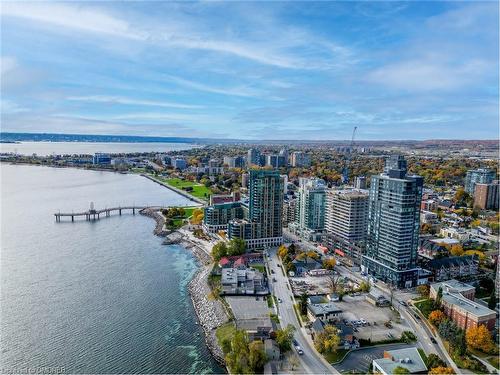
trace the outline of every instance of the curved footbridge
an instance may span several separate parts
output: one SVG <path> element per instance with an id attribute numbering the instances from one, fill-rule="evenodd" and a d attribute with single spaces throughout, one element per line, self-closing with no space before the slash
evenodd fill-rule
<path id="1" fill-rule="evenodd" d="M 111 216 L 111 213 L 116 212 L 120 215 L 122 215 L 122 212 L 130 212 L 135 215 L 136 211 L 138 212 L 146 208 L 151 208 L 147 206 L 121 206 L 97 210 L 93 208 L 93 204 L 91 207 L 88 211 L 81 212 L 61 213 L 54 213 L 55 218 L 57 222 L 61 222 L 65 218 L 70 218 L 72 222 L 77 218 L 83 218 L 87 221 L 99 220 L 102 217 L 100 216 L 107 217 Z"/>

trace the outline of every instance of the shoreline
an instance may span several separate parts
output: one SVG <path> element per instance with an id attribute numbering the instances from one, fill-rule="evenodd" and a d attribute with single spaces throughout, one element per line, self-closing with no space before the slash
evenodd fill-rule
<path id="1" fill-rule="evenodd" d="M 212 356 L 220 366 L 226 367 L 223 353 L 218 343 L 215 332 L 218 327 L 228 322 L 230 318 L 223 305 L 219 300 L 210 298 L 211 290 L 208 283 L 208 277 L 211 271 L 212 261 L 209 244 L 195 238 L 187 229 L 181 228 L 174 231 L 168 231 L 164 229 L 165 218 L 154 207 L 141 210 L 140 214 L 154 219 L 156 223 L 153 233 L 158 236 L 164 238 L 163 244 L 178 244 L 186 250 L 191 252 L 199 266 L 199 268 L 189 282 L 187 288 L 195 313 L 197 321 L 203 331 L 205 338 L 205 343 Z"/>
<path id="2" fill-rule="evenodd" d="M 92 168 L 76 166 L 71 165 L 71 166 L 62 165 L 60 166 L 55 165 L 37 164 L 22 162 L 4 161 L 0 160 L 0 164 L 2 163 L 6 163 L 10 165 L 18 165 L 40 167 L 46 167 L 59 169 L 62 168 L 71 168 L 81 170 L 104 172 L 123 174 L 132 175 L 137 175 L 143 177 L 164 187 L 182 196 L 187 199 L 203 206 L 207 205 L 208 202 L 194 196 L 185 191 L 169 185 L 155 178 L 144 173 L 140 173 L 129 171 L 122 171 L 112 170 L 105 168 Z"/>

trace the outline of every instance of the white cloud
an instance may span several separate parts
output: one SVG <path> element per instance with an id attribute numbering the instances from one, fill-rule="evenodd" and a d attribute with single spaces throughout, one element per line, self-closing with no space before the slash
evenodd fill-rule
<path id="1" fill-rule="evenodd" d="M 69 100 L 74 101 L 93 102 L 97 102 L 115 104 L 133 105 L 142 106 L 164 107 L 167 108 L 194 109 L 206 108 L 203 106 L 186 104 L 163 101 L 142 100 L 138 99 L 132 99 L 123 97 L 115 96 L 93 95 L 91 96 L 77 96 L 66 98 Z"/>
<path id="2" fill-rule="evenodd" d="M 371 72 L 368 76 L 368 80 L 385 86 L 403 90 L 414 91 L 453 90 L 471 84 L 477 85 L 483 74 L 491 69 L 491 65 L 486 61 L 476 60 L 463 63 L 458 65 L 432 59 L 428 60 L 414 59 L 386 65 Z"/>
<path id="3" fill-rule="evenodd" d="M 51 24 L 60 27 L 79 30 L 89 32 L 105 34 L 135 39 L 144 39 L 145 35 L 131 29 L 129 24 L 125 21 L 114 17 L 96 8 L 92 8 L 58 3 L 38 2 L 15 2 L 2 2 L 0 10 L 2 17 L 8 16 L 27 19 L 37 22 L 41 22 Z"/>
<path id="4" fill-rule="evenodd" d="M 0 72 L 2 76 L 8 72 L 12 71 L 13 70 L 17 67 L 17 63 L 15 58 L 7 56 L 0 58 Z"/>

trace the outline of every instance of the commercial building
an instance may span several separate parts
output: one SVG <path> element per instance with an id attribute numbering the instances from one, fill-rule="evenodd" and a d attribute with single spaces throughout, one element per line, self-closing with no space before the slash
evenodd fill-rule
<path id="1" fill-rule="evenodd" d="M 289 224 L 295 221 L 296 214 L 297 200 L 292 198 L 290 199 L 286 199 L 283 204 L 283 227 L 288 227 Z"/>
<path id="2" fill-rule="evenodd" d="M 95 153 L 92 159 L 92 163 L 95 165 L 110 165 L 111 163 L 111 156 L 109 155 L 111 154 L 98 152 L 99 153 Z"/>
<path id="3" fill-rule="evenodd" d="M 465 182 L 465 191 L 473 196 L 475 189 L 475 185 L 479 183 L 484 184 L 490 184 L 495 180 L 496 174 L 494 170 L 481 168 L 474 170 L 468 170 L 466 175 Z"/>
<path id="4" fill-rule="evenodd" d="M 474 206 L 480 209 L 495 210 L 499 208 L 499 180 L 495 181 L 496 182 L 486 184 L 486 183 L 475 183 L 474 200 Z"/>
<path id="5" fill-rule="evenodd" d="M 435 299 L 440 288 L 442 289 L 441 305 L 446 315 L 462 329 L 468 329 L 473 327 L 477 327 L 481 325 L 485 325 L 487 329 L 491 331 L 495 328 L 496 312 L 474 301 L 475 287 L 462 283 L 456 280 L 450 280 L 445 282 L 433 284 L 431 286 L 430 294 L 431 298 Z"/>
<path id="6" fill-rule="evenodd" d="M 308 154 L 305 153 L 300 151 L 295 151 L 297 152 L 292 152 L 291 157 L 291 166 L 294 167 L 306 168 L 310 167 L 311 164 L 311 160 Z"/>
<path id="7" fill-rule="evenodd" d="M 410 348 L 407 348 L 395 350 L 390 350 L 384 351 L 383 358 L 374 359 L 372 363 L 373 373 L 376 374 L 391 375 L 395 373 L 394 370 L 398 367 L 405 368 L 411 374 L 427 374 L 428 370 L 426 365 L 419 352 L 414 346 Z"/>
<path id="8" fill-rule="evenodd" d="M 245 164 L 245 158 L 241 156 L 224 156 L 223 160 L 223 164 L 230 168 L 244 168 Z"/>
<path id="9" fill-rule="evenodd" d="M 355 178 L 355 184 L 354 184 L 356 189 L 366 189 L 367 187 L 367 181 L 365 176 L 358 176 L 356 177 Z"/>
<path id="10" fill-rule="evenodd" d="M 243 173 L 242 176 L 242 185 L 241 183 L 242 188 L 243 188 L 247 189 L 249 185 L 249 174 L 247 173 Z"/>
<path id="11" fill-rule="evenodd" d="M 438 207 L 438 203 L 436 200 L 432 199 L 426 199 L 428 200 L 423 200 L 421 204 L 421 210 L 426 211 L 436 211 Z"/>
<path id="12" fill-rule="evenodd" d="M 283 243 L 282 230 L 283 188 L 283 181 L 278 171 L 250 169 L 249 174 L 249 195 L 248 206 L 244 207 L 244 219 L 238 220 L 230 220 L 228 227 L 228 238 L 241 238 L 245 240 L 248 249 L 254 249 L 263 248 L 271 246 L 278 246 Z"/>
<path id="13" fill-rule="evenodd" d="M 247 153 L 247 160 L 248 166 L 262 166 L 262 162 L 261 153 L 259 150 L 255 149 L 251 148 L 253 149 L 249 149 Z"/>
<path id="14" fill-rule="evenodd" d="M 266 155 L 266 161 L 265 166 L 270 166 L 274 168 L 278 168 L 285 167 L 287 164 L 287 160 L 285 155 L 279 154 L 270 154 Z"/>
<path id="15" fill-rule="evenodd" d="M 333 322 L 339 320 L 342 313 L 342 310 L 338 308 L 336 304 L 332 302 L 327 302 L 329 303 L 308 304 L 307 309 L 307 315 L 310 321 L 314 321 L 318 319 L 324 322 Z"/>
<path id="16" fill-rule="evenodd" d="M 416 265 L 420 225 L 419 217 L 423 183 L 423 177 L 407 175 L 407 167 L 406 160 L 401 155 L 394 155 L 387 159 L 383 174 L 372 176 L 369 199 L 368 232 L 366 253 L 363 257 L 363 267 L 365 271 L 389 283 L 401 288 L 417 286 L 419 270 Z"/>
<path id="17" fill-rule="evenodd" d="M 183 170 L 187 168 L 187 163 L 185 159 L 179 158 L 175 158 L 171 160 L 172 164 L 172 167 L 175 169 Z"/>
<path id="18" fill-rule="evenodd" d="M 321 237 L 325 227 L 325 215 L 326 185 L 324 180 L 316 178 L 299 178 L 299 186 L 298 195 L 295 213 L 295 221 L 289 224 L 289 228 L 291 232 L 296 234 L 303 238 L 310 240 L 316 240 Z"/>
<path id="19" fill-rule="evenodd" d="M 328 190 L 326 196 L 325 225 L 327 235 L 332 235 L 354 243 L 366 240 L 368 220 L 368 193 L 358 190 Z"/>
<path id="20" fill-rule="evenodd" d="M 220 231 L 227 231 L 229 222 L 234 219 L 242 219 L 244 216 L 244 214 L 241 202 L 238 201 L 234 202 L 230 202 L 215 204 L 209 206 L 204 209 L 203 225 L 204 230 L 210 233 L 216 233 Z"/>

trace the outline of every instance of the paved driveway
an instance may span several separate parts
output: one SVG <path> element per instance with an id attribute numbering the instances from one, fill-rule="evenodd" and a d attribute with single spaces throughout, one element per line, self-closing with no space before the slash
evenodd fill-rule
<path id="1" fill-rule="evenodd" d="M 342 373 L 347 372 L 353 372 L 362 374 L 366 374 L 373 359 L 382 358 L 385 350 L 390 350 L 414 347 L 413 345 L 403 344 L 389 344 L 383 346 L 371 347 L 364 349 L 357 350 L 350 353 L 348 355 L 342 363 L 334 366 L 338 371 Z"/>

